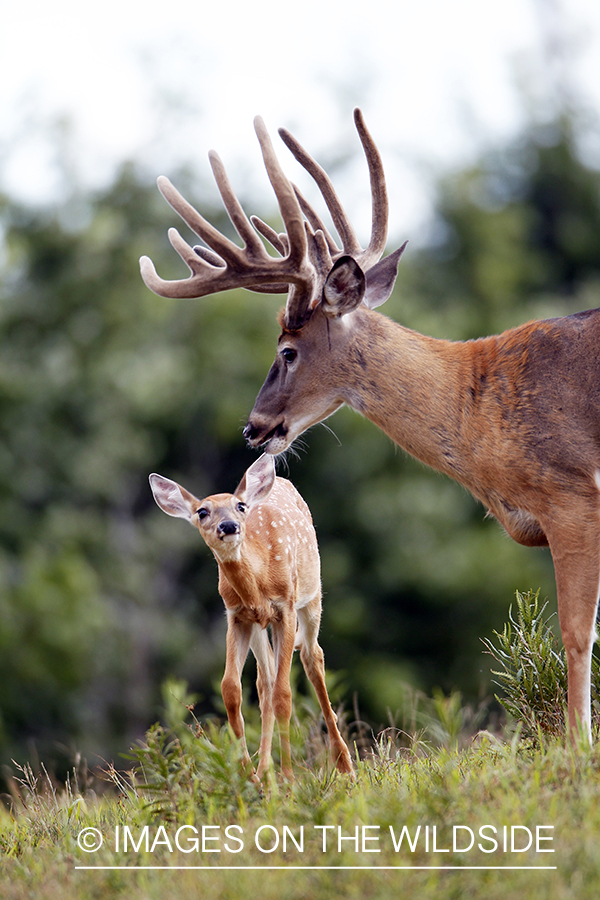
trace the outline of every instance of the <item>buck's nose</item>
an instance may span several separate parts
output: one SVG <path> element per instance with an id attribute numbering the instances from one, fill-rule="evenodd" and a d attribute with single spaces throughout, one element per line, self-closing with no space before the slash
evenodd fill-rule
<path id="1" fill-rule="evenodd" d="M 249 420 L 243 431 L 243 436 L 246 441 L 250 444 L 255 441 L 258 437 L 259 433 L 259 429 Z"/>
<path id="2" fill-rule="evenodd" d="M 272 421 L 263 422 L 258 417 L 249 419 L 243 431 L 243 435 L 250 447 L 265 447 L 274 438 L 285 438 L 289 430 L 282 421 L 272 428 Z"/>
<path id="3" fill-rule="evenodd" d="M 232 520 L 225 520 L 218 525 L 217 531 L 220 536 L 238 534 L 240 530 L 239 524 Z"/>

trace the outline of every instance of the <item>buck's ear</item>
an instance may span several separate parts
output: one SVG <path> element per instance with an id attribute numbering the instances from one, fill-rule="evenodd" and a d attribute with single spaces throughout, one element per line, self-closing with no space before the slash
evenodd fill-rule
<path id="1" fill-rule="evenodd" d="M 366 280 L 363 271 L 351 256 L 342 256 L 335 263 L 329 273 L 325 282 L 321 304 L 325 315 L 332 318 L 340 316 L 352 311 L 360 304 L 365 294 Z"/>
<path id="2" fill-rule="evenodd" d="M 264 453 L 259 459 L 248 468 L 235 492 L 235 496 L 246 503 L 248 507 L 267 499 L 275 483 L 275 469 L 274 456 Z"/>
<path id="3" fill-rule="evenodd" d="M 364 296 L 364 302 L 369 308 L 373 309 L 383 304 L 390 296 L 395 283 L 399 261 L 407 245 L 408 240 L 398 250 L 376 263 L 366 274 L 366 288 Z"/>
<path id="4" fill-rule="evenodd" d="M 184 518 L 191 523 L 193 515 L 200 505 L 200 501 L 177 483 L 155 473 L 149 476 L 150 485 L 157 505 L 166 513 L 171 516 Z"/>

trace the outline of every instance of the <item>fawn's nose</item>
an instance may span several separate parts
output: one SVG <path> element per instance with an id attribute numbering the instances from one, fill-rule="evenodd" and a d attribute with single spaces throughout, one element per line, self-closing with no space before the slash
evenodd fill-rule
<path id="1" fill-rule="evenodd" d="M 219 523 L 217 531 L 220 536 L 238 534 L 240 530 L 239 523 L 232 520 L 226 520 L 220 523 Z"/>

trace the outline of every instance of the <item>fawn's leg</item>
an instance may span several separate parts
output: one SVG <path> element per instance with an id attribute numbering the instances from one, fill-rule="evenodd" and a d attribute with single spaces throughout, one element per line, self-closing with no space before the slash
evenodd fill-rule
<path id="1" fill-rule="evenodd" d="M 250 646 L 257 662 L 257 687 L 261 716 L 261 737 L 259 755 L 259 763 L 257 773 L 259 779 L 268 771 L 271 758 L 271 750 L 275 716 L 273 706 L 273 693 L 275 681 L 275 671 L 274 656 L 267 631 L 259 626 L 254 624 L 251 635 Z"/>
<path id="2" fill-rule="evenodd" d="M 299 629 L 296 643 L 300 650 L 300 656 L 304 669 L 316 692 L 324 717 L 330 740 L 330 745 L 332 760 L 340 772 L 351 774 L 353 770 L 349 751 L 339 731 L 337 724 L 337 718 L 331 706 L 326 687 L 325 678 L 324 654 L 317 640 L 321 615 L 321 598 L 320 593 L 309 604 L 297 610 Z"/>
<path id="3" fill-rule="evenodd" d="M 297 618 L 294 609 L 282 613 L 281 619 L 272 625 L 273 645 L 275 661 L 275 681 L 273 693 L 273 708 L 280 735 L 282 772 L 287 779 L 292 780 L 293 776 L 291 762 L 289 731 L 292 708 L 292 696 L 290 682 L 290 671 L 295 642 Z"/>
<path id="4" fill-rule="evenodd" d="M 252 625 L 241 624 L 237 622 L 234 614 L 227 611 L 228 628 L 226 638 L 226 661 L 225 670 L 221 685 L 222 695 L 229 722 L 235 735 L 242 742 L 244 760 L 247 764 L 251 763 L 245 740 L 244 722 L 241 710 L 242 698 L 241 675 L 249 648 L 252 630 Z"/>

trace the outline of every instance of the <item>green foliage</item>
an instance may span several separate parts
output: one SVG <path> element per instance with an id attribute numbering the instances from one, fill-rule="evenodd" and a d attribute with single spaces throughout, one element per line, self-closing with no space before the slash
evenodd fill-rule
<path id="1" fill-rule="evenodd" d="M 168 727 L 157 724 L 150 728 L 144 739 L 134 747 L 128 757 L 133 763 L 130 786 L 113 768 L 110 775 L 135 804 L 139 804 L 149 821 L 193 821 L 197 815 L 214 817 L 218 811 L 220 815 L 227 816 L 256 799 L 256 788 L 249 779 L 250 769 L 244 764 L 241 747 L 230 729 L 209 721 L 204 727 L 193 717 L 192 724 L 187 721 L 193 709 L 194 697 L 187 694 L 187 687 L 184 682 L 171 679 L 163 687 L 163 697 L 166 703 L 165 716 Z"/>
<path id="2" fill-rule="evenodd" d="M 175 735 L 160 725 L 152 726 L 142 743 L 132 751 L 131 758 L 136 762 L 134 791 L 143 798 L 143 808 L 150 821 L 176 819 L 182 821 L 193 820 L 195 815 L 213 814 L 216 809 L 226 816 L 239 808 L 240 804 L 249 803 L 256 799 L 256 789 L 249 779 L 249 772 L 243 764 L 241 748 L 230 730 L 209 722 L 206 728 L 197 728 L 193 741 Z"/>
<path id="3" fill-rule="evenodd" d="M 564 648 L 560 647 L 546 612 L 548 604 L 539 602 L 539 591 L 516 592 L 516 610 L 511 606 L 508 620 L 502 632 L 494 631 L 495 641 L 484 639 L 487 651 L 502 668 L 493 671 L 505 693 L 496 696 L 520 729 L 523 738 L 538 740 L 541 735 L 559 737 L 565 733 L 567 694 L 567 666 Z M 597 707 L 600 696 L 599 666 L 597 658 L 592 658 L 592 702 Z"/>
<path id="4" fill-rule="evenodd" d="M 254 787 L 235 804 L 228 800 L 230 767 L 211 768 L 219 801 L 210 805 L 199 791 L 197 808 L 186 797 L 186 785 L 170 776 L 182 770 L 171 745 L 148 735 L 148 748 L 152 742 L 152 784 L 162 784 L 161 796 L 170 800 L 158 815 L 155 790 L 119 784 L 119 796 L 99 798 L 84 784 L 55 785 L 45 776 L 36 779 L 30 771 L 21 771 L 10 815 L 0 812 L 0 892 L 6 900 L 94 897 L 153 900 L 176 893 L 182 900 L 198 896 L 199 878 L 203 891 L 219 897 L 260 896 L 268 900 L 313 896 L 322 900 L 339 896 L 385 898 L 398 892 L 399 879 L 406 895 L 431 898 L 485 894 L 486 900 L 501 900 L 507 896 L 525 896 L 540 900 L 589 900 L 596 897 L 600 866 L 598 851 L 600 768 L 598 749 L 574 751 L 549 740 L 543 749 L 524 751 L 518 742 L 504 743 L 484 733 L 462 748 L 398 747 L 389 739 L 358 764 L 355 780 L 298 768 L 294 784 L 274 783 L 261 794 Z M 453 826 L 473 829 L 493 826 L 500 836 L 504 827 L 531 830 L 543 825 L 551 853 L 486 851 L 475 845 L 468 853 L 452 846 Z M 211 838 L 232 827 L 243 844 L 240 852 L 226 852 L 223 840 L 210 842 L 210 852 L 192 851 L 186 838 L 208 826 Z M 288 840 L 287 851 L 260 852 L 253 838 L 263 829 L 263 847 L 286 829 L 298 839 L 304 834 L 302 853 Z M 94 827 L 103 837 L 103 845 L 96 853 L 84 853 L 76 843 L 79 832 Z M 228 756 L 222 734 L 212 733 L 201 753 Z M 389 835 L 392 827 L 397 839 L 405 826 L 413 840 L 420 829 L 412 851 L 405 839 L 397 852 Z M 126 827 L 138 846 L 124 851 L 122 836 Z M 364 849 L 352 839 L 364 829 L 371 840 Z M 118 871 L 114 866 L 151 866 L 154 870 Z M 177 828 L 184 827 L 183 850 L 174 845 Z M 191 745 L 182 752 L 191 767 L 195 752 Z M 114 840 L 117 826 L 122 834 L 118 851 Z M 95 871 L 76 871 L 75 866 L 93 866 Z M 338 850 L 338 830 L 347 839 Z M 323 850 L 323 827 L 327 828 L 327 847 Z M 424 839 L 425 827 L 429 828 L 429 849 Z M 437 850 L 433 850 L 433 825 Z"/>

